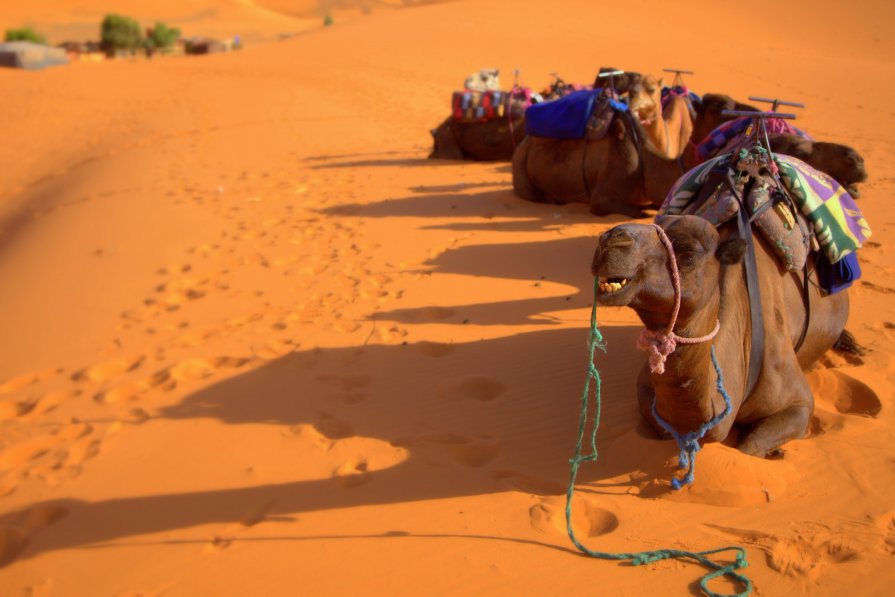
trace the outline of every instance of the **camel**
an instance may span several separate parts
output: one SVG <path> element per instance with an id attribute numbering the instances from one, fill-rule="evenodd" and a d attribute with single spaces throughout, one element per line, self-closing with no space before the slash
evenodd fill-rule
<path id="1" fill-rule="evenodd" d="M 498 118 L 480 122 L 460 122 L 449 116 L 437 128 L 430 131 L 433 138 L 433 149 L 428 157 L 434 159 L 490 161 L 506 161 L 511 160 L 515 149 L 525 137 L 524 117 L 512 119 L 512 136 L 510 132 L 511 121 L 507 118 Z"/>
<path id="2" fill-rule="evenodd" d="M 512 161 L 514 151 L 525 137 L 525 128 L 524 117 L 512 119 L 512 136 L 510 132 L 510 123 L 508 119 L 494 119 L 482 122 L 460 122 L 449 116 L 437 128 L 430 131 L 433 138 L 433 149 L 428 157 L 432 159 L 487 161 Z M 554 74 L 555 81 L 541 92 L 540 97 L 543 102 L 565 96 L 572 86 Z M 615 78 L 616 89 L 621 94 L 625 94 L 642 79 L 639 73 L 627 72 Z M 598 77 L 595 79 L 597 87 L 603 85 L 606 81 Z M 616 71 L 614 68 L 601 67 L 600 72 Z M 470 80 L 479 75 L 474 73 L 467 80 L 467 88 Z"/>
<path id="3" fill-rule="evenodd" d="M 591 212 L 600 216 L 617 213 L 636 218 L 646 217 L 643 208 L 657 208 L 680 175 L 696 164 L 695 153 L 680 148 L 679 160 L 670 158 L 657 152 L 652 143 L 641 143 L 646 134 L 641 124 L 632 118 L 615 118 L 608 134 L 603 139 L 560 140 L 527 136 L 518 146 L 513 156 L 513 187 L 516 195 L 530 201 L 562 204 L 576 202 L 589 203 Z M 694 106 L 697 115 L 692 124 L 693 136 L 703 130 L 707 134 L 732 117 L 722 115 L 724 110 L 738 109 L 755 111 L 753 107 L 738 103 L 727 95 L 707 94 L 701 103 Z M 628 93 L 633 98 L 650 94 L 642 88 L 645 78 L 641 78 Z M 668 112 L 687 111 L 685 98 L 676 98 L 679 103 L 667 106 Z M 682 125 L 679 134 L 687 130 Z"/>
<path id="4" fill-rule="evenodd" d="M 804 436 L 813 410 L 813 395 L 802 371 L 847 334 L 844 330 L 849 308 L 847 291 L 826 295 L 810 283 L 810 317 L 804 342 L 794 350 L 806 319 L 800 282 L 790 273 L 784 271 L 761 235 L 753 235 L 764 323 L 763 364 L 752 393 L 745 396 L 749 363 L 751 322 L 743 261 L 747 243 L 738 237 L 735 220 L 718 229 L 697 215 L 659 216 L 653 225 L 631 223 L 614 227 L 600 236 L 590 269 L 599 281 L 598 303 L 602 305 L 632 307 L 649 331 L 665 331 L 671 324 L 676 335 L 686 338 L 702 336 L 717 326 L 715 338 L 695 344 L 677 344 L 664 364 L 664 373 L 652 372 L 649 362 L 642 370 L 637 381 L 639 408 L 644 418 L 664 437 L 668 435 L 654 411 L 679 434 L 695 431 L 726 408 L 722 397 L 716 389 L 717 374 L 711 359 L 714 350 L 732 406 L 732 412 L 706 433 L 702 441 L 719 442 L 731 436 L 740 451 L 757 457 L 773 456 L 784 442 Z M 672 319 L 676 298 L 673 288 L 669 255 L 657 226 L 670 238 L 680 277 L 679 312 L 675 325 Z"/>
<path id="5" fill-rule="evenodd" d="M 646 139 L 656 154 L 666 158 L 677 159 L 684 153 L 693 132 L 693 121 L 691 117 L 689 101 L 681 96 L 672 97 L 663 110 L 661 98 L 661 91 L 665 80 L 647 76 L 642 78 L 641 84 L 632 89 L 629 96 L 629 109 L 638 119 L 641 125 Z"/>
<path id="6" fill-rule="evenodd" d="M 472 74 L 465 79 L 464 87 L 469 90 L 482 92 L 490 90 L 500 90 L 499 75 L 499 69 L 487 68 Z"/>
<path id="7" fill-rule="evenodd" d="M 802 160 L 819 170 L 828 174 L 843 186 L 853 198 L 857 198 L 861 195 L 857 184 L 866 181 L 868 177 L 863 158 L 859 153 L 849 146 L 827 142 L 811 141 L 795 135 L 779 133 L 769 135 L 770 146 L 774 152 L 792 156 Z"/>

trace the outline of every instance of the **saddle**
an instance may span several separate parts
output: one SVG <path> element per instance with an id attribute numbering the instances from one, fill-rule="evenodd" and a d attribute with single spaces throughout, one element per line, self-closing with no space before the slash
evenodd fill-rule
<path id="1" fill-rule="evenodd" d="M 695 121 L 697 115 L 695 106 L 701 105 L 702 101 L 699 95 L 690 91 L 687 86 L 679 85 L 671 87 L 666 86 L 661 89 L 661 104 L 663 109 L 676 97 L 683 97 L 687 102 L 691 118 Z"/>
<path id="2" fill-rule="evenodd" d="M 704 161 L 718 155 L 732 151 L 751 135 L 752 118 L 744 117 L 722 123 L 711 132 L 697 145 L 696 154 L 699 161 Z M 770 117 L 767 121 L 767 133 L 784 133 L 797 135 L 808 140 L 814 140 L 804 131 L 791 125 L 784 120 Z"/>
<path id="3" fill-rule="evenodd" d="M 470 123 L 486 121 L 497 118 L 508 118 L 517 119 L 522 117 L 525 113 L 527 108 L 538 100 L 538 96 L 529 88 L 517 87 L 511 91 L 473 91 L 467 90 L 454 92 L 452 96 L 452 115 L 455 121 Z"/>
<path id="4" fill-rule="evenodd" d="M 607 134 L 612 121 L 619 112 L 627 112 L 628 106 L 609 88 L 595 88 L 572 92 L 564 97 L 530 106 L 525 113 L 527 135 L 557 139 L 581 139 L 585 137 L 592 140 L 602 139 Z"/>
<path id="5" fill-rule="evenodd" d="M 869 226 L 854 201 L 835 180 L 793 157 L 773 154 L 758 142 L 733 153 L 723 154 L 693 169 L 680 178 L 669 193 L 659 211 L 660 215 L 697 215 L 718 226 L 735 218 L 739 236 L 747 242 L 745 267 L 752 333 L 748 375 L 745 396 L 751 395 L 763 365 L 764 329 L 759 286 L 751 226 L 756 226 L 786 270 L 802 273 L 802 295 L 806 313 L 805 324 L 795 345 L 797 351 L 806 337 L 810 318 L 810 275 L 813 264 L 821 271 L 842 261 L 842 267 L 835 268 L 851 278 L 837 288 L 826 287 L 827 292 L 838 291 L 848 286 L 860 273 L 854 253 L 871 234 Z"/>

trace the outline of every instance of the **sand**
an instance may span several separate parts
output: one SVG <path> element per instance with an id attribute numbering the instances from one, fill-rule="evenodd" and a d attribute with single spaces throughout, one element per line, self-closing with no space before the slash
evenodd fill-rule
<path id="1" fill-rule="evenodd" d="M 594 218 L 581 207 L 535 205 L 513 197 L 508 164 L 428 162 L 429 130 L 448 114 L 449 93 L 478 67 L 521 68 L 523 82 L 542 88 L 555 70 L 568 80 L 588 82 L 601 64 L 658 74 L 664 66 L 696 70 L 688 82 L 696 92 L 775 96 L 807 103 L 798 123 L 819 138 L 853 145 L 865 156 L 871 177 L 859 202 L 875 232 L 860 256 L 864 277 L 853 289 L 849 328 L 870 352 L 859 360 L 830 353 L 808 376 L 818 402 L 809 437 L 786 444 L 783 460 L 762 461 L 714 443 L 700 451 L 694 487 L 671 492 L 675 447 L 650 435 L 634 406 L 634 378 L 645 357 L 633 347 L 639 326 L 629 310 L 601 309 L 599 316 L 610 350 L 597 361 L 605 380 L 599 463 L 584 467 L 574 521 L 581 538 L 593 548 L 609 551 L 744 545 L 758 595 L 881 595 L 895 579 L 895 479 L 893 218 L 888 197 L 895 188 L 892 93 L 895 44 L 886 30 L 892 10 L 882 2 L 845 13 L 833 2 L 778 6 L 763 0 L 752 3 L 758 13 L 776 15 L 775 25 L 731 27 L 746 9 L 703 0 L 677 12 L 656 1 L 600 8 L 582 0 L 547 9 L 542 3 L 434 2 L 408 8 L 343 2 L 345 18 L 321 30 L 317 4 L 266 2 L 137 2 L 130 15 L 171 20 L 191 33 L 222 32 L 232 22 L 266 40 L 309 22 L 303 35 L 225 55 L 74 65 L 34 73 L 0 70 L 0 131 L 0 330 L 0 595 L 508 594 L 698 594 L 699 566 L 667 560 L 638 568 L 581 557 L 564 535 L 564 495 L 577 424 L 592 283 L 588 270 L 596 236 L 624 218 Z M 107 9 L 97 0 L 55 0 L 35 9 L 23 2 L 3 11 L 1 26 L 38 25 L 56 41 Z"/>

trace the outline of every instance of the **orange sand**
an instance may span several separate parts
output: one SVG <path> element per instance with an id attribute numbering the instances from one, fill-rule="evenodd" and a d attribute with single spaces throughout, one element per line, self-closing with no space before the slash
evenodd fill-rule
<path id="1" fill-rule="evenodd" d="M 450 91 L 478 67 L 522 68 L 524 81 L 540 88 L 552 70 L 586 83 L 601 64 L 655 73 L 665 66 L 695 69 L 688 82 L 695 91 L 778 96 L 807 103 L 799 123 L 820 138 L 851 144 L 864 154 L 871 175 L 860 204 L 875 230 L 861 255 L 864 278 L 853 290 L 850 328 L 870 351 L 860 362 L 831 354 L 809 376 L 818 403 L 810 437 L 787 444 L 785 460 L 764 462 L 715 444 L 700 452 L 694 488 L 670 493 L 674 447 L 647 434 L 634 405 L 634 375 L 645 357 L 634 349 L 637 323 L 626 309 L 599 312 L 610 351 L 597 362 L 606 380 L 600 463 L 585 468 L 575 522 L 588 545 L 608 551 L 745 545 L 758 595 L 882 595 L 895 580 L 894 360 L 895 242 L 892 85 L 895 53 L 888 3 L 842 12 L 840 2 L 751 3 L 780 17 L 780 25 L 716 33 L 738 14 L 731 3 L 701 1 L 685 12 L 655 0 L 600 9 L 583 0 L 560 7 L 522 0 L 509 4 L 465 1 L 362 13 L 359 3 L 340 3 L 353 18 L 293 39 L 208 57 L 75 65 L 34 73 L 0 70 L 4 110 L 0 111 L 0 466 L 0 595 L 589 594 L 594 595 L 694 594 L 700 568 L 671 560 L 636 568 L 579 557 L 564 535 L 563 498 L 578 417 L 590 293 L 589 264 L 595 236 L 623 218 L 595 219 L 582 208 L 533 205 L 512 196 L 508 165 L 429 162 L 429 130 L 446 115 Z M 171 19 L 188 33 L 231 31 L 232 22 L 261 39 L 320 20 L 311 1 L 299 17 L 277 13 L 288 3 L 226 0 L 138 2 L 130 15 Z M 57 0 L 3 7 L 0 27 L 35 24 L 60 42 L 75 21 L 96 23 L 106 1 Z M 791 34 L 786 29 L 800 11 L 807 21 Z"/>

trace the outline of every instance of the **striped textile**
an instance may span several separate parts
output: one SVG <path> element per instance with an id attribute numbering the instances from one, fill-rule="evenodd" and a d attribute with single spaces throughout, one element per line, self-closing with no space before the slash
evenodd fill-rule
<path id="1" fill-rule="evenodd" d="M 696 151 L 697 157 L 700 161 L 704 161 L 728 149 L 745 136 L 751 134 L 751 127 L 752 119 L 747 116 L 722 123 L 710 133 L 697 145 Z M 809 140 L 813 139 L 802 130 L 791 125 L 785 120 L 775 118 L 767 119 L 768 133 L 783 133 L 794 134 Z"/>
<path id="2" fill-rule="evenodd" d="M 496 118 L 507 118 L 510 113 L 514 119 L 522 117 L 526 109 L 533 103 L 534 95 L 530 88 L 517 88 L 513 91 L 489 91 L 481 92 L 464 90 L 452 93 L 452 115 L 455 120 L 463 122 L 482 122 Z"/>
<path id="3" fill-rule="evenodd" d="M 858 250 L 871 235 L 870 227 L 854 200 L 832 177 L 791 156 L 776 154 L 774 158 L 778 168 L 781 181 L 802 214 L 813 227 L 814 234 L 830 263 L 835 264 L 844 257 Z M 698 195 L 710 172 L 730 167 L 731 154 L 721 154 L 686 172 L 673 186 L 660 209 L 659 214 L 677 215 L 685 213 L 687 207 Z"/>

